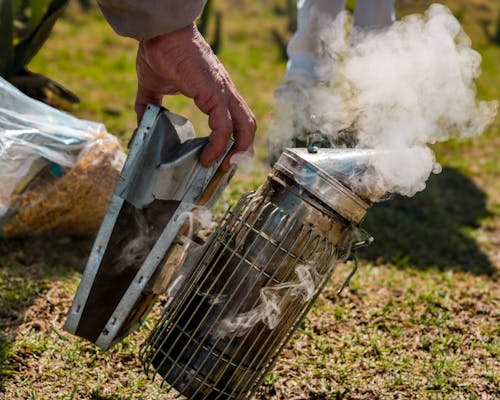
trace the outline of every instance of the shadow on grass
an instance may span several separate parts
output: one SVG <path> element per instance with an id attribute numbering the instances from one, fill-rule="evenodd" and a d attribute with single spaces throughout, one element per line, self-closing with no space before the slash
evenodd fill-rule
<path id="1" fill-rule="evenodd" d="M 471 180 L 456 169 L 444 168 L 442 173 L 431 177 L 425 190 L 411 198 L 396 196 L 388 201 L 377 204 L 368 212 L 364 227 L 376 240 L 370 247 L 360 251 L 360 257 L 377 263 L 390 262 L 400 267 L 410 267 L 423 269 L 432 268 L 460 270 L 476 274 L 492 275 L 496 270 L 485 254 L 482 253 L 471 234 L 478 227 L 480 219 L 489 216 L 486 207 L 486 194 L 474 184 Z"/>
<path id="2" fill-rule="evenodd" d="M 11 344 L 19 327 L 23 322 L 25 310 L 32 304 L 33 300 L 43 292 L 51 280 L 63 278 L 73 274 L 75 269 L 81 271 L 91 247 L 92 240 L 66 237 L 52 238 L 41 238 L 17 240 L 10 240 L 0 239 L 0 396 L 2 392 L 2 383 L 6 375 L 15 372 L 16 367 L 8 362 Z"/>

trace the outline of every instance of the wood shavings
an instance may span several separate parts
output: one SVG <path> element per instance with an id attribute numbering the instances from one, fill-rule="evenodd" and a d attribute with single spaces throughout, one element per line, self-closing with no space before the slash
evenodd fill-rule
<path id="1" fill-rule="evenodd" d="M 116 182 L 123 164 L 125 156 L 116 138 L 106 133 L 102 133 L 82 151 L 75 167 L 69 170 L 60 178 L 41 176 L 34 181 L 27 190 L 19 194 L 13 193 L 11 197 L 11 207 L 18 210 L 3 227 L 3 237 L 23 237 L 50 233 L 83 236 L 91 236 L 96 233 L 104 216 Z"/>

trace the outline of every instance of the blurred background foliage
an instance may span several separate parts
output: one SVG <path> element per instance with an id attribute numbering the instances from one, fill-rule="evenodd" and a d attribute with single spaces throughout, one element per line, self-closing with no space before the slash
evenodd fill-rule
<path id="1" fill-rule="evenodd" d="M 75 103 L 79 101 L 78 97 L 70 91 L 55 81 L 43 75 L 31 72 L 26 68 L 29 63 L 42 47 L 50 35 L 54 25 L 63 12 L 69 0 L 1 0 L 0 5 L 0 75 L 12 83 L 29 96 L 51 104 L 54 96 L 70 103 Z"/>

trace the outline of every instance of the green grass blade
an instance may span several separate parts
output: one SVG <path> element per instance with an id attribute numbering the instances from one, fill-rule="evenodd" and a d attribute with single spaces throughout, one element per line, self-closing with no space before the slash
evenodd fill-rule
<path id="1" fill-rule="evenodd" d="M 13 42 L 13 17 L 12 2 L 9 0 L 0 0 L 0 75 L 6 77 L 10 75 L 14 55 Z"/>

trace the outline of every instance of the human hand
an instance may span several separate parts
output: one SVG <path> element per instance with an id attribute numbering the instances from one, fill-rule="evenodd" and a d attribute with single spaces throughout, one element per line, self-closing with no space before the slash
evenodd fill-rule
<path id="1" fill-rule="evenodd" d="M 230 157 L 237 152 L 253 152 L 253 143 L 256 127 L 255 117 L 244 100 L 239 94 L 225 69 L 197 29 L 194 23 L 182 29 L 140 42 L 137 58 L 138 89 L 135 106 L 139 122 L 148 103 L 160 105 L 164 96 L 180 93 L 193 99 L 198 108 L 209 116 L 208 125 L 212 131 L 209 137 L 209 142 L 202 151 L 200 158 L 202 165 L 209 167 L 225 150 L 232 134 L 236 142 L 220 167 L 224 171 L 230 170 Z"/>

